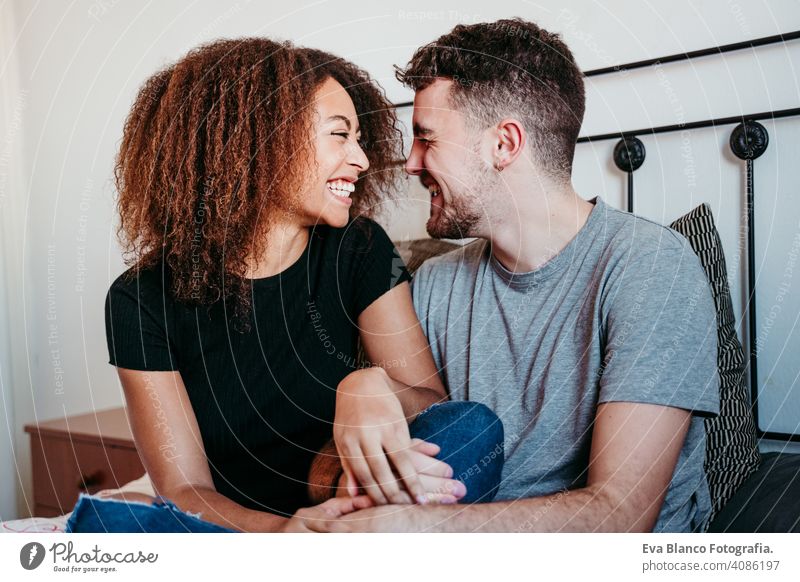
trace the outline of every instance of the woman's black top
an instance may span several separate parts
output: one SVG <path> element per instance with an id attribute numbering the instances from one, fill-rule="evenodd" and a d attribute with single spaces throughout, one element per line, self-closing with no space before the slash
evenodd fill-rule
<path id="1" fill-rule="evenodd" d="M 107 342 L 112 366 L 145 371 L 179 371 L 191 401 L 217 491 L 240 504 L 253 509 L 288 515 L 309 504 L 307 493 L 308 472 L 314 455 L 332 435 L 337 383 L 355 369 L 359 313 L 387 291 L 410 278 L 405 265 L 383 229 L 370 219 L 358 218 L 343 228 L 316 226 L 300 259 L 278 275 L 253 280 L 249 329 L 235 325 L 232 304 L 194 307 L 170 299 L 164 266 L 142 271 L 135 277 L 126 272 L 111 285 L 105 304 Z M 170 431 L 165 422 L 161 449 L 153 454 L 176 455 Z M 158 408 L 158 396 L 152 393 L 153 406 Z"/>

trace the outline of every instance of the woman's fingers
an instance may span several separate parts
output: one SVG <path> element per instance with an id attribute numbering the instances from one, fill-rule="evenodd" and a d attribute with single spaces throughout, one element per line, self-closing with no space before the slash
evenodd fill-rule
<path id="1" fill-rule="evenodd" d="M 445 462 L 434 458 L 423 453 L 418 452 L 415 448 L 409 451 L 408 457 L 413 464 L 415 471 L 420 474 L 425 474 L 436 477 L 449 478 L 453 478 L 453 469 Z"/>
<path id="2" fill-rule="evenodd" d="M 348 496 L 355 497 L 359 494 L 359 485 L 375 505 L 383 505 L 388 503 L 405 504 L 418 502 L 443 503 L 455 502 L 467 493 L 464 484 L 453 479 L 453 470 L 448 464 L 434 457 L 440 452 L 440 446 L 420 439 L 411 439 L 409 445 L 405 446 L 398 443 L 396 437 L 391 446 L 379 445 L 385 437 L 378 435 L 371 436 L 356 445 L 343 446 L 340 454 Z"/>
<path id="3" fill-rule="evenodd" d="M 363 448 L 368 464 L 376 481 L 379 485 L 385 497 L 392 503 L 402 503 L 401 491 L 399 482 L 393 472 L 383 448 L 380 444 L 374 443 Z"/>
<path id="4" fill-rule="evenodd" d="M 411 451 L 406 447 L 399 448 L 395 446 L 394 450 L 387 450 L 387 455 L 391 461 L 394 468 L 410 497 L 420 503 L 426 503 L 426 492 L 420 480 L 417 469 L 411 458 Z M 431 458 L 423 455 L 426 458 Z M 413 453 L 418 455 L 420 453 Z"/>
<path id="5" fill-rule="evenodd" d="M 345 473 L 345 477 L 346 489 L 347 493 L 352 497 L 356 497 L 359 492 L 359 486 L 357 481 L 352 471 L 348 469 Z"/>
<path id="6" fill-rule="evenodd" d="M 420 479 L 429 498 L 433 496 L 448 495 L 460 499 L 466 495 L 466 486 L 460 481 L 452 479 L 431 476 L 423 474 Z"/>
<path id="7" fill-rule="evenodd" d="M 343 467 L 347 466 L 346 474 L 350 474 L 362 484 L 362 488 L 368 494 L 348 497 L 350 499 L 359 499 L 362 504 L 365 498 L 373 505 L 386 504 L 382 499 L 387 499 L 396 504 L 411 504 L 419 502 L 421 494 L 427 503 L 455 503 L 466 495 L 466 488 L 464 484 L 452 478 L 452 469 L 446 464 L 414 450 L 408 450 L 405 458 L 397 453 L 388 453 L 394 470 L 389 478 L 378 469 L 373 469 L 366 461 L 364 455 L 343 457 Z M 409 470 L 416 476 L 422 493 L 410 493 L 407 487 L 403 490 L 398 487 L 400 481 L 404 482 Z M 381 457 L 377 452 L 368 451 L 366 458 L 372 460 Z M 397 491 L 384 487 L 386 483 L 395 484 Z M 364 474 L 363 478 L 358 477 L 359 473 Z M 379 474 L 376 480 L 375 471 Z M 406 463 L 411 463 L 411 469 Z M 356 486 L 356 493 L 360 489 Z M 351 465 L 360 468 L 351 468 Z M 383 457 L 384 463 L 387 457 Z"/>
<path id="8" fill-rule="evenodd" d="M 374 478 L 370 466 L 365 459 L 364 455 L 360 447 L 349 449 L 349 453 L 346 458 L 351 470 L 358 482 L 367 494 L 376 504 L 383 505 L 388 503 L 380 487 Z"/>
<path id="9" fill-rule="evenodd" d="M 346 457 L 339 453 L 339 457 L 342 468 L 343 474 L 339 481 L 335 484 L 337 488 L 335 497 L 343 497 L 345 494 L 351 497 L 356 497 L 358 494 L 358 483 L 354 476 Z M 342 487 L 344 487 L 344 491 L 342 491 Z"/>
<path id="10" fill-rule="evenodd" d="M 416 451 L 429 456 L 433 457 L 437 455 L 440 451 L 440 447 L 434 443 L 429 442 L 418 438 L 412 438 L 411 441 L 411 448 Z"/>

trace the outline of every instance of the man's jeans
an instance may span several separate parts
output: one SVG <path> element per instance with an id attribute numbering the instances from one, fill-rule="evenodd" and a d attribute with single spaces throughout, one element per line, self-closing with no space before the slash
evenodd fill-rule
<path id="1" fill-rule="evenodd" d="M 453 467 L 453 478 L 465 483 L 467 492 L 461 503 L 489 502 L 494 498 L 499 488 L 504 460 L 504 433 L 501 421 L 487 406 L 473 402 L 446 402 L 433 405 L 419 414 L 409 427 L 411 437 L 437 444 L 441 450 L 436 457 Z M 81 495 L 67 523 L 66 531 L 70 533 L 102 532 L 163 533 L 193 532 L 202 533 L 229 532 L 233 531 L 179 510 L 171 501 L 159 498 L 152 504 L 132 502 Z"/>
<path id="2" fill-rule="evenodd" d="M 453 470 L 453 478 L 465 484 L 467 492 L 461 503 L 490 502 L 496 495 L 500 484 L 504 458 L 504 432 L 501 420 L 485 404 L 467 402 L 446 402 L 433 405 L 419 414 L 409 427 L 411 438 L 418 438 L 439 445 L 441 450 L 436 458 L 450 465 Z"/>

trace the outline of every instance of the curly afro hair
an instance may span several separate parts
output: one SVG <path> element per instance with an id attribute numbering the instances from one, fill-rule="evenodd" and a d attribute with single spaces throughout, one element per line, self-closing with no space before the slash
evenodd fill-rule
<path id="1" fill-rule="evenodd" d="M 208 305 L 225 298 L 234 297 L 237 314 L 244 315 L 250 307 L 250 285 L 246 277 L 248 258 L 263 253 L 264 236 L 277 212 L 290 210 L 314 163 L 313 141 L 309 140 L 314 122 L 312 102 L 316 88 L 330 76 L 343 85 L 354 102 L 371 171 L 357 183 L 351 214 L 369 215 L 380 199 L 394 191 L 402 145 L 394 109 L 367 73 L 350 63 L 323 51 L 300 48 L 263 38 L 221 39 L 191 50 L 184 58 L 152 76 L 141 87 L 126 121 L 114 169 L 120 219 L 118 234 L 132 275 L 164 262 L 173 299 L 191 304 Z"/>

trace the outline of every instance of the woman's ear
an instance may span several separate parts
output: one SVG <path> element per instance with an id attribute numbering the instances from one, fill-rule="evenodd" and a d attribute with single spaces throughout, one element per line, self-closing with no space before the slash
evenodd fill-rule
<path id="1" fill-rule="evenodd" d="M 493 155 L 493 164 L 496 170 L 500 172 L 515 161 L 524 149 L 526 144 L 527 138 L 526 132 L 522 124 L 516 118 L 505 118 L 496 125 L 496 146 Z"/>

